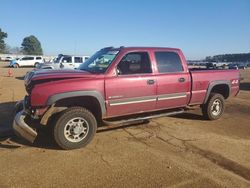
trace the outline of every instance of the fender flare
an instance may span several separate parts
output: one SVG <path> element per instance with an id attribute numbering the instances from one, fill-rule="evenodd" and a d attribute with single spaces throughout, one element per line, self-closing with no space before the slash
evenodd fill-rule
<path id="1" fill-rule="evenodd" d="M 54 104 L 55 103 L 59 100 L 68 98 L 77 97 L 81 97 L 86 96 L 93 97 L 97 99 L 100 105 L 101 109 L 102 116 L 105 116 L 106 114 L 106 110 L 105 101 L 102 94 L 99 92 L 94 90 L 91 90 L 87 91 L 76 91 L 60 93 L 50 96 L 45 104 L 49 106 Z"/>
<path id="2" fill-rule="evenodd" d="M 227 85 L 229 90 L 229 95 L 230 97 L 231 89 L 231 82 L 227 80 L 216 80 L 218 81 L 214 81 L 209 84 L 206 95 L 204 100 L 204 104 L 206 103 L 208 99 L 213 88 L 218 85 Z"/>

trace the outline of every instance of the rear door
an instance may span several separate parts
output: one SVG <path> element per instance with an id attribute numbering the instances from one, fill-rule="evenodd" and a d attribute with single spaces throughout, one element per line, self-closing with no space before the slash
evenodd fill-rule
<path id="1" fill-rule="evenodd" d="M 78 68 L 83 62 L 83 58 L 81 57 L 74 57 L 74 68 Z"/>
<path id="2" fill-rule="evenodd" d="M 61 68 L 70 69 L 74 69 L 74 64 L 72 60 L 72 57 L 70 56 L 64 56 L 62 59 L 62 61 L 60 67 Z"/>
<path id="3" fill-rule="evenodd" d="M 107 113 L 108 117 L 120 116 L 130 114 L 141 112 L 150 111 L 155 109 L 156 101 L 156 86 L 155 77 L 152 72 L 151 62 L 150 61 L 149 54 L 146 52 L 142 52 L 138 51 L 138 52 L 127 53 L 122 59 L 117 66 L 117 76 L 112 77 L 105 79 L 105 84 L 107 107 Z"/>
<path id="4" fill-rule="evenodd" d="M 36 62 L 41 63 L 42 63 L 42 57 L 36 57 L 36 59 L 35 63 L 38 63 Z"/>
<path id="5" fill-rule="evenodd" d="M 29 57 L 27 63 L 28 66 L 34 66 L 35 61 L 34 57 Z"/>
<path id="6" fill-rule="evenodd" d="M 166 109 L 178 107 L 182 107 L 187 105 L 190 95 L 191 85 L 189 72 L 184 68 L 180 57 L 178 52 L 172 51 L 155 51 L 154 53 L 158 71 L 156 78 L 157 82 L 157 109 Z"/>

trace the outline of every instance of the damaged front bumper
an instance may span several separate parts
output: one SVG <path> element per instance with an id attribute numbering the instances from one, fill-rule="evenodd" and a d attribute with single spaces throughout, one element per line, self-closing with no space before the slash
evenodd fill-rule
<path id="1" fill-rule="evenodd" d="M 13 123 L 13 127 L 14 131 L 17 136 L 20 136 L 25 139 L 32 143 L 33 143 L 35 139 L 37 136 L 37 132 L 28 125 L 24 120 L 27 115 L 27 114 L 26 110 L 25 112 L 24 101 L 20 101 L 20 102 L 16 104 L 17 115 L 16 113 Z"/>

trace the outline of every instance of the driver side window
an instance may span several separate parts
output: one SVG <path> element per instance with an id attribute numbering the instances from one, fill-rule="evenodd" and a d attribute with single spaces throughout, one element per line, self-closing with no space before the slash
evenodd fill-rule
<path id="1" fill-rule="evenodd" d="M 117 67 L 118 76 L 119 75 L 124 75 L 139 74 L 143 74 L 152 73 L 151 64 L 148 53 L 146 52 L 133 52 L 125 55 L 119 63 Z"/>

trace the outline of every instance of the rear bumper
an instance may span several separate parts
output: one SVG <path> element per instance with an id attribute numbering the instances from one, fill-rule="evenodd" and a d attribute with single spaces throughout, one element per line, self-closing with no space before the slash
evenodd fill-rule
<path id="1" fill-rule="evenodd" d="M 35 139 L 37 136 L 37 132 L 33 129 L 27 124 L 26 124 L 24 120 L 27 115 L 23 107 L 23 109 L 16 114 L 13 123 L 13 128 L 16 135 L 21 137 L 27 140 L 32 143 L 33 143 Z M 23 102 L 19 102 L 18 104 L 17 102 L 16 108 L 21 107 L 19 106 L 23 104 Z"/>

